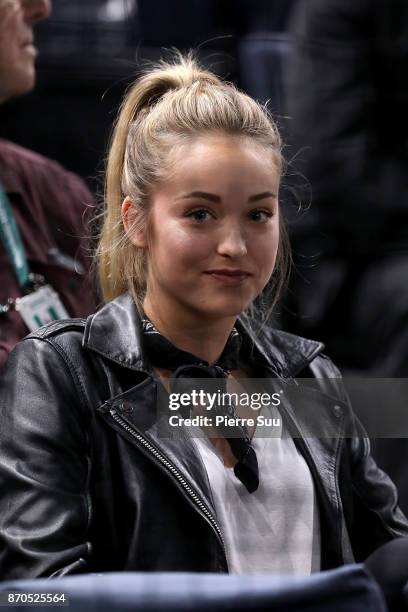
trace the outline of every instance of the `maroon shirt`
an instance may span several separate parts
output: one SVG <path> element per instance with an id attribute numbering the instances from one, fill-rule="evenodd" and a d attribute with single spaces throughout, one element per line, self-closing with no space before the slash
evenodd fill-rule
<path id="1" fill-rule="evenodd" d="M 44 275 L 45 279 L 58 293 L 70 317 L 80 317 L 88 315 L 96 310 L 95 286 L 90 274 L 91 254 L 86 248 L 86 235 L 89 231 L 84 222 L 94 203 L 91 193 L 78 176 L 65 170 L 57 163 L 5 140 L 0 139 L 0 182 L 9 197 L 25 248 L 30 271 Z M 5 315 L 0 315 L 0 369 L 4 363 L 8 354 L 15 344 L 29 332 L 17 311 L 10 311 Z M 6 303 L 8 298 L 20 297 L 22 293 L 3 244 L 0 239 L 0 304 Z"/>

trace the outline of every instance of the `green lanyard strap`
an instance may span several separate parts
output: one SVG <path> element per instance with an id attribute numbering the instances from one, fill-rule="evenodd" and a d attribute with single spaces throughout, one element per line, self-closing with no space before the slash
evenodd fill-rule
<path id="1" fill-rule="evenodd" d="M 0 238 L 4 246 L 11 263 L 19 284 L 22 289 L 26 288 L 30 281 L 30 274 L 25 250 L 18 227 L 17 226 L 11 204 L 7 195 L 0 184 Z"/>

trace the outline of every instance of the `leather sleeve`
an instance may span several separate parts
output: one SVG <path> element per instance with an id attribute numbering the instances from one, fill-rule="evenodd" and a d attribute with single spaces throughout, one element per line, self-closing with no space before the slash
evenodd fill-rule
<path id="1" fill-rule="evenodd" d="M 355 423 L 356 437 L 347 440 L 349 445 L 353 503 L 353 518 L 351 529 L 354 553 L 357 561 L 362 561 L 378 547 L 395 538 L 399 537 L 408 536 L 408 520 L 398 506 L 398 493 L 396 487 L 387 474 L 379 468 L 370 453 L 370 441 L 363 427 L 358 419 L 354 417 Z"/>
<path id="2" fill-rule="evenodd" d="M 59 576 L 86 570 L 90 549 L 87 534 L 91 511 L 88 490 L 90 471 L 89 442 L 87 438 L 86 414 L 74 371 L 69 368 L 69 357 L 48 340 L 28 338 L 18 344 L 8 359 L 0 383 L 0 580 L 31 578 L 54 575 Z"/>
<path id="3" fill-rule="evenodd" d="M 362 424 L 353 412 L 340 372 L 330 359 L 321 354 L 312 363 L 310 367 L 313 374 L 318 378 L 324 392 L 332 396 L 337 396 L 348 408 L 346 429 L 348 437 L 343 440 L 343 450 L 339 460 L 339 485 L 345 518 L 354 554 L 356 561 L 362 561 L 378 547 L 394 538 L 408 536 L 408 520 L 398 506 L 398 495 L 396 487 L 387 474 L 379 468 L 370 453 L 370 440 Z"/>

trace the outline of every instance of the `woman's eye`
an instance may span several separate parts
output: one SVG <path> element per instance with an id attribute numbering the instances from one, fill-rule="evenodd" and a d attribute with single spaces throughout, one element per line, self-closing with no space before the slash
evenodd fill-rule
<path id="1" fill-rule="evenodd" d="M 250 219 L 256 222 L 265 222 L 274 215 L 273 214 L 272 212 L 267 210 L 255 210 L 250 212 Z"/>
<path id="2" fill-rule="evenodd" d="M 212 216 L 208 210 L 204 209 L 198 209 L 188 213 L 186 216 L 195 220 L 196 221 L 201 222 L 205 221 L 211 217 Z"/>

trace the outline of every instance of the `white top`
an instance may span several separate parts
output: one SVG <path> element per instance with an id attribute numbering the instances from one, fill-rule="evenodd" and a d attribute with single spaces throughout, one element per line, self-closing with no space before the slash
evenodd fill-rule
<path id="1" fill-rule="evenodd" d="M 282 429 L 271 428 L 271 437 L 257 437 L 257 430 L 252 442 L 258 458 L 260 484 L 256 492 L 250 493 L 235 475 L 232 468 L 226 468 L 219 453 L 207 437 L 198 437 L 194 439 L 207 472 L 219 525 L 225 541 L 229 572 L 237 574 L 281 574 L 306 575 L 320 570 L 320 527 L 314 485 L 309 468 L 289 435 L 282 437 Z M 274 407 L 272 417 L 281 417 Z"/>

